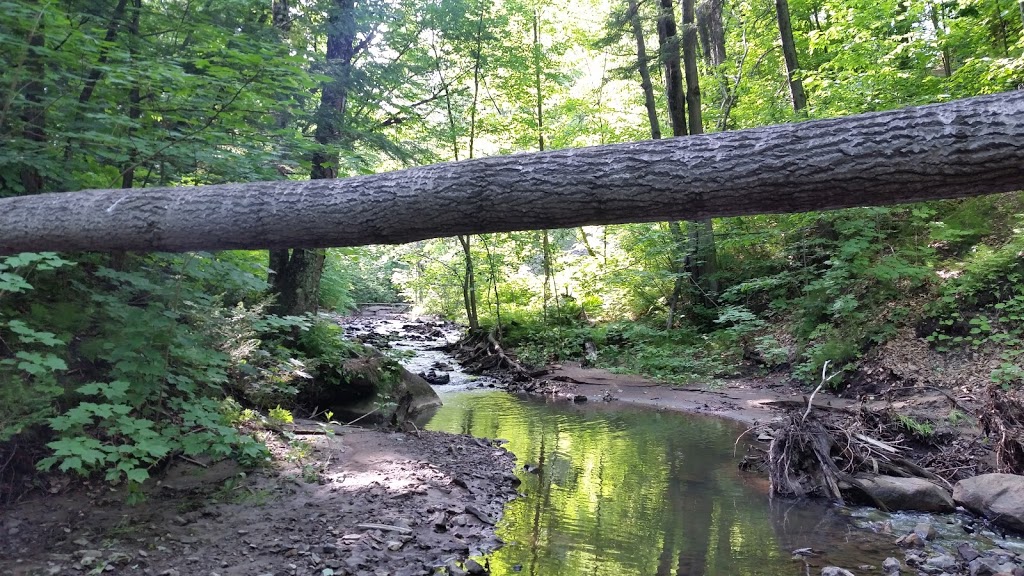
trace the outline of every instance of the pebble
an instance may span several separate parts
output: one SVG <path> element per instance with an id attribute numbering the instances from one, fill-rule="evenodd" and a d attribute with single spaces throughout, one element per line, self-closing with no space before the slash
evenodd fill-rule
<path id="1" fill-rule="evenodd" d="M 856 576 L 851 572 L 842 568 L 834 566 L 826 566 L 821 569 L 821 576 Z"/>
<path id="2" fill-rule="evenodd" d="M 921 522 L 916 525 L 912 532 L 925 541 L 929 541 L 934 539 L 936 535 L 936 531 L 933 525 L 927 522 Z"/>

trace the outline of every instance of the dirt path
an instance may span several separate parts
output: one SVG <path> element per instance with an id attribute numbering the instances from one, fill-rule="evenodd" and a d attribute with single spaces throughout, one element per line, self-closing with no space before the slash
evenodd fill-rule
<path id="1" fill-rule="evenodd" d="M 228 460 L 204 468 L 181 460 L 175 462 L 141 505 L 124 504 L 125 493 L 99 484 L 93 490 L 57 495 L 36 495 L 4 511 L 0 517 L 0 574 L 40 574 L 91 573 L 175 575 L 408 575 L 429 574 L 433 568 L 500 545 L 492 531 L 506 501 L 515 496 L 514 457 L 504 449 L 470 437 L 428 432 L 406 434 L 348 428 L 334 436 L 296 436 L 309 443 L 309 452 L 300 457 L 290 453 L 300 446 L 278 446 L 283 468 L 246 474 Z"/>

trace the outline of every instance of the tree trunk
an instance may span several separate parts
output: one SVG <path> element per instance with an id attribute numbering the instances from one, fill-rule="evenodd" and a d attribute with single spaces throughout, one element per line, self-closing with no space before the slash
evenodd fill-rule
<path id="1" fill-rule="evenodd" d="M 494 296 L 496 320 L 495 333 L 497 339 L 502 339 L 502 322 L 500 304 L 500 299 L 498 285 L 498 271 L 497 264 L 489 246 L 486 235 L 481 237 L 486 252 L 490 271 L 490 278 Z"/>
<path id="2" fill-rule="evenodd" d="M 941 5 L 933 4 L 929 7 L 929 13 L 936 36 L 936 40 L 939 44 L 942 64 L 945 78 L 949 78 L 952 74 L 952 67 L 950 51 L 946 40 L 944 36 L 942 17 L 940 13 Z"/>
<path id="3" fill-rule="evenodd" d="M 109 58 L 109 52 L 117 36 L 118 29 L 124 21 L 124 17 L 127 5 L 127 0 L 118 0 L 109 22 L 103 42 L 101 46 L 97 62 L 90 71 L 78 99 L 79 105 L 85 105 L 90 101 L 97 85 L 103 74 L 103 70 Z"/>
<path id="4" fill-rule="evenodd" d="M 680 63 L 680 47 L 674 11 L 674 5 L 672 0 L 660 0 L 661 9 L 657 25 L 659 36 L 661 54 L 664 70 L 666 93 L 673 136 L 686 136 L 686 123 L 682 71 Z"/>
<path id="5" fill-rule="evenodd" d="M 646 109 L 651 130 L 652 139 L 661 139 L 660 124 L 657 114 L 656 104 L 646 50 L 646 43 L 638 11 L 636 0 L 628 0 L 630 20 L 637 46 L 638 70 L 641 77 L 641 85 L 644 95 Z"/>
<path id="6" fill-rule="evenodd" d="M 695 19 L 694 0 L 681 0 L 683 19 L 682 43 L 686 90 L 686 107 L 688 115 L 688 127 L 690 135 L 703 134 L 701 99 L 697 61 L 697 33 Z"/>
<path id="7" fill-rule="evenodd" d="M 336 148 L 342 139 L 342 128 L 346 107 L 356 33 L 354 0 L 334 0 L 328 20 L 326 62 L 329 79 L 322 84 L 315 139 L 321 147 L 312 154 L 311 180 L 335 179 L 338 175 L 339 156 Z M 319 288 L 326 257 L 324 249 L 295 248 L 291 250 L 287 263 L 282 269 L 277 269 L 272 285 L 278 296 L 275 306 L 276 313 L 284 315 L 298 315 L 316 311 L 319 303 Z M 280 6 L 278 12 L 287 10 L 287 6 Z M 280 262 L 282 254 L 278 253 L 275 257 Z"/>
<path id="8" fill-rule="evenodd" d="M 708 218 L 688 223 L 689 245 L 687 253 L 688 270 L 692 283 L 701 293 L 698 298 L 710 304 L 714 303 L 717 290 L 717 283 L 715 276 L 717 270 L 716 253 L 712 220 Z M 686 74 L 688 123 L 691 135 L 703 134 L 701 98 L 697 60 L 697 37 L 695 19 L 694 0 L 681 0 L 683 17 L 683 51 L 684 69 Z"/>
<path id="9" fill-rule="evenodd" d="M 28 78 L 20 88 L 25 102 L 20 116 L 23 126 L 23 138 L 36 144 L 39 153 L 43 155 L 46 142 L 46 107 L 43 101 L 45 94 L 45 80 L 46 66 L 42 50 L 45 45 L 45 36 L 42 17 L 34 23 L 34 27 L 29 34 L 28 41 L 29 49 L 24 61 L 25 76 Z M 44 177 L 35 165 L 27 164 L 20 169 L 20 177 L 23 194 L 34 195 L 43 191 L 45 183 Z"/>
<path id="10" fill-rule="evenodd" d="M 471 330 L 475 331 L 479 329 L 479 323 L 477 310 L 476 293 L 477 289 L 471 252 L 470 236 L 466 235 L 459 235 L 458 239 L 462 247 L 464 254 L 464 263 L 465 271 L 463 279 L 463 294 L 468 323 Z"/>
<path id="11" fill-rule="evenodd" d="M 798 112 L 806 108 L 807 102 L 802 82 L 798 75 L 799 66 L 789 11 L 788 0 L 776 0 L 776 11 L 784 57 L 787 70 L 787 75 L 793 103 L 794 110 Z"/>
<path id="12" fill-rule="evenodd" d="M 683 249 L 687 245 L 679 221 L 669 221 L 668 225 L 674 247 L 670 269 L 674 276 L 673 287 L 668 299 L 667 307 L 666 330 L 672 330 L 675 325 L 676 316 L 683 288 L 688 259 Z"/>
<path id="13" fill-rule="evenodd" d="M 129 94 L 128 116 L 129 120 L 128 133 L 129 140 L 131 140 L 135 128 L 141 115 L 141 103 L 140 78 L 136 77 L 133 81 Z M 130 36 L 128 45 L 130 60 L 135 63 L 139 39 L 140 21 L 142 4 L 141 0 L 132 0 L 132 14 L 128 24 Z M 129 153 L 126 167 L 122 170 L 122 188 L 128 189 L 134 186 L 135 171 L 138 161 L 138 150 L 133 146 Z"/>
<path id="14" fill-rule="evenodd" d="M 544 152 L 545 146 L 543 116 L 543 100 L 542 83 L 541 56 L 543 47 L 541 46 L 539 36 L 539 12 L 535 8 L 533 16 L 533 42 L 535 77 L 537 134 L 539 143 L 539 151 Z"/>
<path id="15" fill-rule="evenodd" d="M 362 245 L 409 242 L 426 238 L 520 230 L 822 210 L 971 196 L 1019 190 L 1024 182 L 1024 90 L 941 104 L 707 135 L 469 160 L 336 180 L 280 181 L 185 187 L 87 191 L 0 199 L 0 253 L 49 250 L 158 250 L 169 251 Z"/>
<path id="16" fill-rule="evenodd" d="M 274 276 L 274 286 L 278 295 L 273 311 L 280 315 L 300 315 L 305 313 L 314 312 L 318 309 L 320 278 L 324 267 L 326 254 L 324 249 L 294 249 L 291 253 L 285 265 L 277 270 Z"/>
<path id="17" fill-rule="evenodd" d="M 710 66 L 716 67 L 725 62 L 726 56 L 726 43 L 722 12 L 724 0 L 703 0 L 697 7 L 697 24 L 704 56 Z"/>

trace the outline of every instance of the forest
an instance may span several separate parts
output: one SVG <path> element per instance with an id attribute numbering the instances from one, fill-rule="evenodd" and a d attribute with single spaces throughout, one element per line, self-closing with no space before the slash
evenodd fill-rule
<path id="1" fill-rule="evenodd" d="M 245 429 L 251 411 L 308 413 L 318 388 L 353 384 L 344 363 L 367 353 L 321 313 L 344 313 L 366 303 L 401 302 L 464 324 L 470 335 L 489 335 L 522 367 L 574 361 L 682 385 L 773 375 L 814 387 L 826 371 L 837 371 L 829 386 L 855 394 L 922 383 L 951 389 L 968 384 L 1013 395 L 1024 383 L 1024 195 L 1012 193 L 888 206 L 460 235 L 397 245 L 169 253 L 140 251 L 24 252 L 0 258 L 0 495 L 13 499 L 49 471 L 99 477 L 134 489 L 171 455 L 226 457 L 258 464 L 268 449 Z M 201 2 L 178 0 L 16 0 L 0 4 L 0 199 L 59 192 L 347 178 L 451 161 L 701 135 L 878 112 L 1017 90 L 1024 82 L 1024 4 L 1005 0 L 455 0 L 224 0 Z M 383 396 L 393 375 L 393 358 L 379 362 Z M 500 217 L 505 206 L 486 207 Z"/>

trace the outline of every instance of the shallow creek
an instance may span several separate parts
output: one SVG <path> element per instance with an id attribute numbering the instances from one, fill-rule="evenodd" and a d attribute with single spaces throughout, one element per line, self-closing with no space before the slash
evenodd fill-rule
<path id="1" fill-rule="evenodd" d="M 865 531 L 855 546 L 838 548 L 835 543 L 855 536 L 849 519 L 825 507 L 769 501 L 762 479 L 738 471 L 732 452 L 739 428 L 724 420 L 604 404 L 600 405 L 547 404 L 498 392 L 460 392 L 443 395 L 445 405 L 427 425 L 431 429 L 509 440 L 507 446 L 522 463 L 538 467 L 533 473 L 520 469 L 523 497 L 508 504 L 498 535 L 508 543 L 489 557 L 492 573 L 546 575 L 619 574 L 742 575 L 804 574 L 804 563 L 792 561 L 790 550 L 809 546 L 826 552 L 825 557 L 810 559 L 815 564 L 826 562 L 850 568 L 865 564 L 881 565 L 893 540 Z"/>
<path id="2" fill-rule="evenodd" d="M 507 504 L 497 532 L 506 546 L 484 555 L 494 575 L 523 574 L 538 576 L 599 575 L 762 576 L 820 574 L 820 566 L 837 565 L 858 575 L 881 574 L 882 561 L 890 555 L 903 561 L 903 552 L 892 543 L 920 522 L 928 521 L 940 532 L 937 542 L 949 547 L 966 536 L 961 524 L 970 520 L 963 515 L 885 514 L 878 511 L 768 498 L 767 480 L 761 475 L 738 471 L 736 439 L 744 429 L 733 421 L 606 402 L 577 404 L 518 397 L 488 388 L 493 382 L 462 373 L 452 359 L 434 347 L 459 335 L 438 327 L 431 336 L 404 328 L 410 319 L 400 317 L 360 322 L 359 331 L 389 336 L 391 347 L 413 351 L 403 362 L 413 372 L 424 372 L 432 366 L 451 364 L 451 385 L 436 387 L 445 405 L 425 424 L 428 429 L 503 440 L 518 459 L 521 497 Z M 812 556 L 793 555 L 797 549 L 814 549 Z M 976 533 L 972 538 L 976 546 L 989 538 Z M 1020 543 L 1001 541 L 1004 546 L 1020 548 Z"/>

